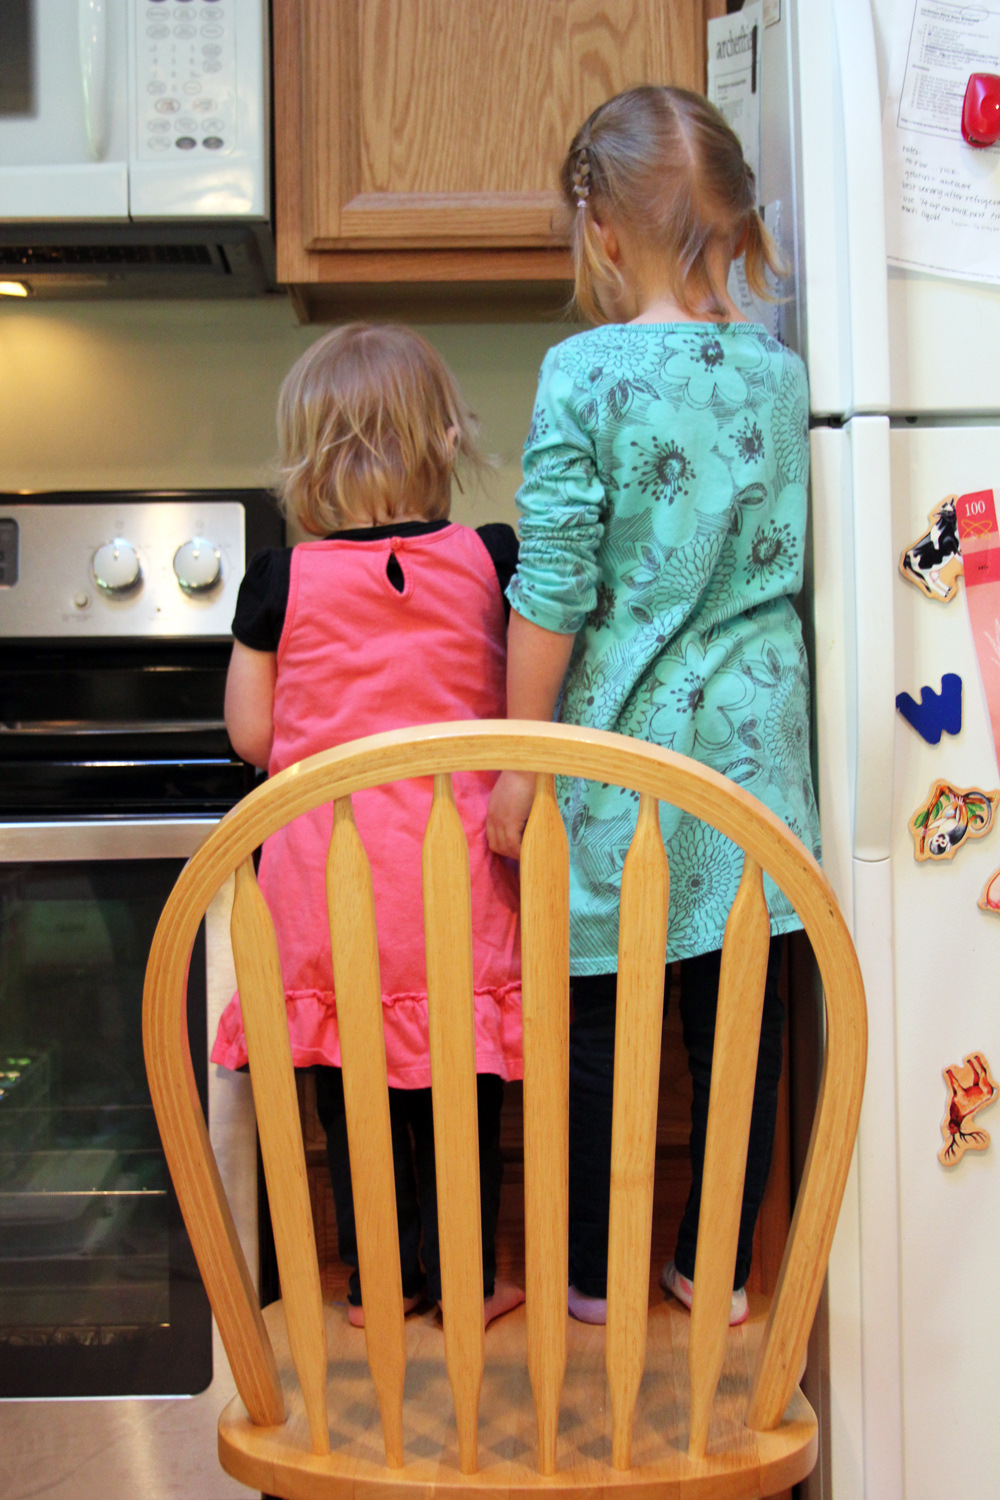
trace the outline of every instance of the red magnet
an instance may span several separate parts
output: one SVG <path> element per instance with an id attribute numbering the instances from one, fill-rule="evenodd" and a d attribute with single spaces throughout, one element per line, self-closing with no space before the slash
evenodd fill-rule
<path id="1" fill-rule="evenodd" d="M 975 146 L 988 146 L 997 142 L 1000 137 L 1000 76 L 984 73 L 974 73 L 969 76 L 963 104 L 961 127 L 964 140 Z"/>

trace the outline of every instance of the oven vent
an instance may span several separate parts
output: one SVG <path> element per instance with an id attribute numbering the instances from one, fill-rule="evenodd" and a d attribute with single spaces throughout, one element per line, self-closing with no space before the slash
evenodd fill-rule
<path id="1" fill-rule="evenodd" d="M 0 245 L 0 266 L 7 270 L 48 270 L 92 268 L 97 269 L 130 268 L 213 270 L 217 274 L 231 274 L 221 247 L 198 243 L 181 244 L 120 244 Z"/>
<path id="2" fill-rule="evenodd" d="M 274 288 L 274 242 L 267 221 L 205 221 L 198 224 L 148 221 L 122 224 L 43 223 L 0 224 L 0 279 L 22 282 L 27 294 L 38 298 L 135 297 L 223 298 L 261 295 Z"/>

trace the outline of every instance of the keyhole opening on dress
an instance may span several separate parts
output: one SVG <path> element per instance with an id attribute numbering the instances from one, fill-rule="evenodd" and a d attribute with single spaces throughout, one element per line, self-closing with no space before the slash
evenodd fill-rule
<path id="1" fill-rule="evenodd" d="M 397 592 L 402 593 L 405 587 L 405 577 L 396 553 L 391 552 L 386 567 L 386 575 L 391 585 Z"/>

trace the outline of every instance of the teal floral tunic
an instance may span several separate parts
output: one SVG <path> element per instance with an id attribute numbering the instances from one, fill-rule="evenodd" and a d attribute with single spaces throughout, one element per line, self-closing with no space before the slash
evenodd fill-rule
<path id="1" fill-rule="evenodd" d="M 572 337 L 550 351 L 543 364 L 519 493 L 521 557 L 507 594 L 519 614 L 550 631 L 577 634 L 558 715 L 565 722 L 617 731 L 694 757 L 751 790 L 818 855 L 818 820 L 810 773 L 808 675 L 799 619 L 791 603 L 802 582 L 808 470 L 808 395 L 804 364 L 757 324 L 672 324 L 609 325 Z M 564 780 L 559 795 L 571 846 L 571 972 L 590 974 L 616 971 L 621 871 L 637 818 L 637 795 L 611 785 Z M 718 948 L 741 873 L 742 852 L 710 826 L 665 806 L 660 817 L 671 869 L 668 958 L 685 958 Z M 773 934 L 801 926 L 782 893 L 765 881 Z"/>

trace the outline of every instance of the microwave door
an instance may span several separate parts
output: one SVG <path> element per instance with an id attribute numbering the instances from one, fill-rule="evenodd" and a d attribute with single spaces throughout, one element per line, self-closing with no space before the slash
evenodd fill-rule
<path id="1" fill-rule="evenodd" d="M 91 220 L 126 220 L 128 216 L 128 0 L 4 0 L 0 8 L 0 53 L 4 59 L 0 75 L 0 221 Z"/>

